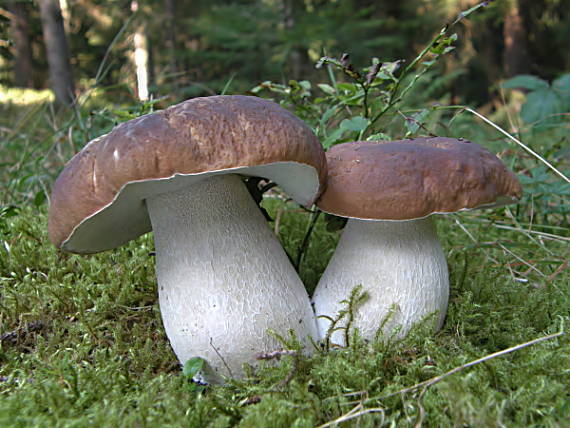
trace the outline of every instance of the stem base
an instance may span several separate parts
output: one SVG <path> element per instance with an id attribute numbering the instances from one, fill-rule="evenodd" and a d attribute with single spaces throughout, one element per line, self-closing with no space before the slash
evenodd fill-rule
<path id="1" fill-rule="evenodd" d="M 448 301 L 449 287 L 447 264 L 432 220 L 428 218 L 412 221 L 370 221 L 353 219 L 349 220 L 334 254 L 317 287 L 313 298 L 316 316 L 325 315 L 334 319 L 340 310 L 346 309 L 346 305 L 340 302 L 349 297 L 353 288 L 360 284 L 369 297 L 353 311 L 354 320 L 351 326 L 358 328 L 360 335 L 366 339 L 372 340 L 381 326 L 385 334 L 390 334 L 393 329 L 399 326 L 398 336 L 403 337 L 413 325 L 432 313 L 437 312 L 437 328 L 441 328 L 445 315 Z M 331 322 L 324 318 L 317 318 L 321 339 L 325 338 Z M 332 343 L 345 345 L 345 331 L 334 331 L 331 337 Z M 344 318 L 336 327 L 347 326 Z"/>

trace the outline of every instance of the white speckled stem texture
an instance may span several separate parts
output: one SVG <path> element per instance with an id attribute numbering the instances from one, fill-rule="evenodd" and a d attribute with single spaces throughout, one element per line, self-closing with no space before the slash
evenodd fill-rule
<path id="1" fill-rule="evenodd" d="M 398 222 L 394 221 L 370 221 L 350 219 L 347 224 L 333 256 L 315 291 L 313 299 L 317 316 L 324 315 L 335 318 L 340 309 L 347 307 L 339 302 L 349 297 L 353 288 L 361 284 L 369 297 L 356 311 L 353 326 L 359 329 L 361 336 L 367 339 L 373 339 L 382 322 L 393 311 L 384 327 L 384 332 L 389 334 L 395 326 L 402 326 L 398 336 L 403 337 L 413 325 L 428 315 L 438 311 L 437 328 L 441 328 L 447 308 L 449 289 L 447 264 L 431 219 Z M 321 340 L 325 337 L 331 322 L 319 317 L 318 322 Z M 343 330 L 332 334 L 332 343 L 345 345 Z M 345 325 L 342 321 L 339 326 Z"/>
<path id="2" fill-rule="evenodd" d="M 305 344 L 309 344 L 308 336 L 317 337 L 317 328 L 307 292 L 281 246 L 237 174 L 206 178 L 185 190 L 162 194 L 146 200 L 155 236 L 156 261 L 160 306 L 166 332 L 177 356 L 182 363 L 195 356 L 204 358 L 215 372 L 228 376 L 241 377 L 243 363 L 255 364 L 255 353 L 274 350 L 283 346 L 267 333 L 268 328 L 286 336 L 291 328 Z"/>

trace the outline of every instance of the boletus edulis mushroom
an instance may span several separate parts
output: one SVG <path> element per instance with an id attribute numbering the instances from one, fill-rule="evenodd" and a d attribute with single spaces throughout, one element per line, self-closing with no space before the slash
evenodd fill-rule
<path id="1" fill-rule="evenodd" d="M 318 201 L 317 206 L 325 212 L 349 219 L 333 256 L 317 286 L 313 297 L 321 338 L 325 337 L 333 319 L 342 307 L 341 301 L 349 296 L 354 287 L 361 285 L 369 297 L 355 311 L 352 326 L 358 328 L 362 338 L 372 339 L 383 322 L 385 333 L 398 326 L 400 337 L 406 334 L 414 323 L 437 311 L 437 328 L 441 327 L 447 310 L 449 287 L 447 263 L 430 216 L 512 203 L 521 198 L 522 188 L 516 176 L 494 155 L 479 145 L 466 140 L 436 137 L 384 142 L 354 142 L 337 145 L 327 152 L 328 170 L 327 188 Z M 342 320 L 330 337 L 333 343 L 343 346 L 345 337 Z"/>
<path id="2" fill-rule="evenodd" d="M 326 160 L 321 146 L 309 127 L 292 114 L 271 101 L 249 96 L 214 96 L 192 99 L 166 109 L 120 124 L 109 133 L 90 142 L 67 164 L 54 185 L 49 216 L 50 241 L 63 250 L 78 253 L 93 253 L 117 247 L 153 229 L 154 233 L 160 308 L 167 335 L 177 356 L 182 363 L 193 357 L 204 358 L 210 367 L 210 381 L 220 375 L 240 377 L 243 363 L 255 363 L 255 353 L 273 350 L 280 346 L 267 330 L 272 329 L 285 336 L 292 329 L 305 344 L 317 336 L 317 327 L 307 293 L 284 251 L 242 181 L 243 176 L 263 177 L 275 182 L 298 203 L 310 206 L 321 191 L 326 175 Z"/>

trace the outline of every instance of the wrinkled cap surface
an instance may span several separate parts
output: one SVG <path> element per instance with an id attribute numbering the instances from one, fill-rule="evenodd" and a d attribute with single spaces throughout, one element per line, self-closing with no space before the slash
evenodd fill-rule
<path id="1" fill-rule="evenodd" d="M 101 251 L 115 247 L 151 230 L 151 226 L 144 199 L 160 193 L 177 190 L 211 175 L 230 173 L 263 177 L 277 182 L 293 199 L 304 205 L 310 205 L 318 195 L 326 178 L 326 161 L 324 151 L 309 127 L 291 113 L 271 101 L 249 96 L 214 96 L 192 99 L 158 112 L 146 115 L 117 126 L 111 132 L 92 141 L 70 160 L 54 184 L 49 215 L 49 239 L 57 246 L 67 251 L 86 253 Z"/>
<path id="2" fill-rule="evenodd" d="M 451 138 L 436 137 L 384 142 L 355 142 L 336 145 L 327 152 L 328 170 L 327 189 L 322 195 L 317 204 L 323 211 L 343 217 L 384 220 L 409 220 L 422 218 L 435 213 L 448 213 L 488 206 L 496 206 L 515 202 L 522 196 L 522 188 L 516 176 L 494 155 L 476 143 Z"/>

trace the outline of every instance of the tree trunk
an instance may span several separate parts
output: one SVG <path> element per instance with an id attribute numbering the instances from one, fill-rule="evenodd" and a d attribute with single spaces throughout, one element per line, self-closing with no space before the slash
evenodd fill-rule
<path id="1" fill-rule="evenodd" d="M 529 72 L 530 68 L 530 62 L 528 48 L 528 43 L 523 21 L 519 11 L 519 4 L 518 0 L 511 0 L 507 14 L 506 12 L 503 34 L 504 43 L 503 62 L 505 77 L 511 77 L 520 74 L 525 74 Z"/>
<path id="2" fill-rule="evenodd" d="M 71 105 L 74 101 L 75 95 L 75 87 L 72 73 L 68 46 L 66 38 L 61 10 L 58 0 L 39 0 L 40 10 L 44 40 L 46 46 L 50 77 L 52 86 L 58 103 L 67 105 Z"/>
<path id="3" fill-rule="evenodd" d="M 137 83 L 137 93 L 139 100 L 144 101 L 148 100 L 149 96 L 148 83 L 149 83 L 148 62 L 149 59 L 147 39 L 142 26 L 138 26 L 134 35 L 134 59 L 136 71 Z"/>
<path id="4" fill-rule="evenodd" d="M 65 33 L 68 34 L 70 33 L 71 14 L 69 2 L 68 0 L 58 0 L 59 2 L 60 7 L 62 15 Z"/>
<path id="5" fill-rule="evenodd" d="M 14 82 L 16 87 L 33 88 L 33 79 L 32 52 L 29 34 L 30 34 L 28 14 L 25 4 L 18 2 L 11 2 L 6 6 L 12 14 L 11 25 L 11 33 L 14 43 L 15 52 L 14 55 Z"/>
<path id="6" fill-rule="evenodd" d="M 139 19 L 136 24 L 134 38 L 133 36 L 134 54 L 133 56 L 137 81 L 137 95 L 140 101 L 147 101 L 149 98 L 149 92 L 148 88 L 149 84 L 149 56 L 148 41 L 145 32 L 144 26 Z M 137 0 L 131 0 L 131 11 L 135 13 L 139 10 L 139 5 Z"/>
<path id="7" fill-rule="evenodd" d="M 164 4 L 166 17 L 166 47 L 168 51 L 169 63 L 169 72 L 174 77 L 173 82 L 173 87 L 176 89 L 178 81 L 178 67 L 176 55 L 176 0 L 164 0 Z"/>
<path id="8" fill-rule="evenodd" d="M 307 53 L 297 41 L 294 41 L 290 47 L 288 61 L 288 66 L 290 74 L 293 79 L 298 80 L 303 77 L 305 68 L 309 61 Z M 299 0 L 283 0 L 283 12 L 284 26 L 286 31 L 292 31 L 296 24 L 296 17 L 299 13 L 300 9 L 304 7 L 304 3 Z"/>

